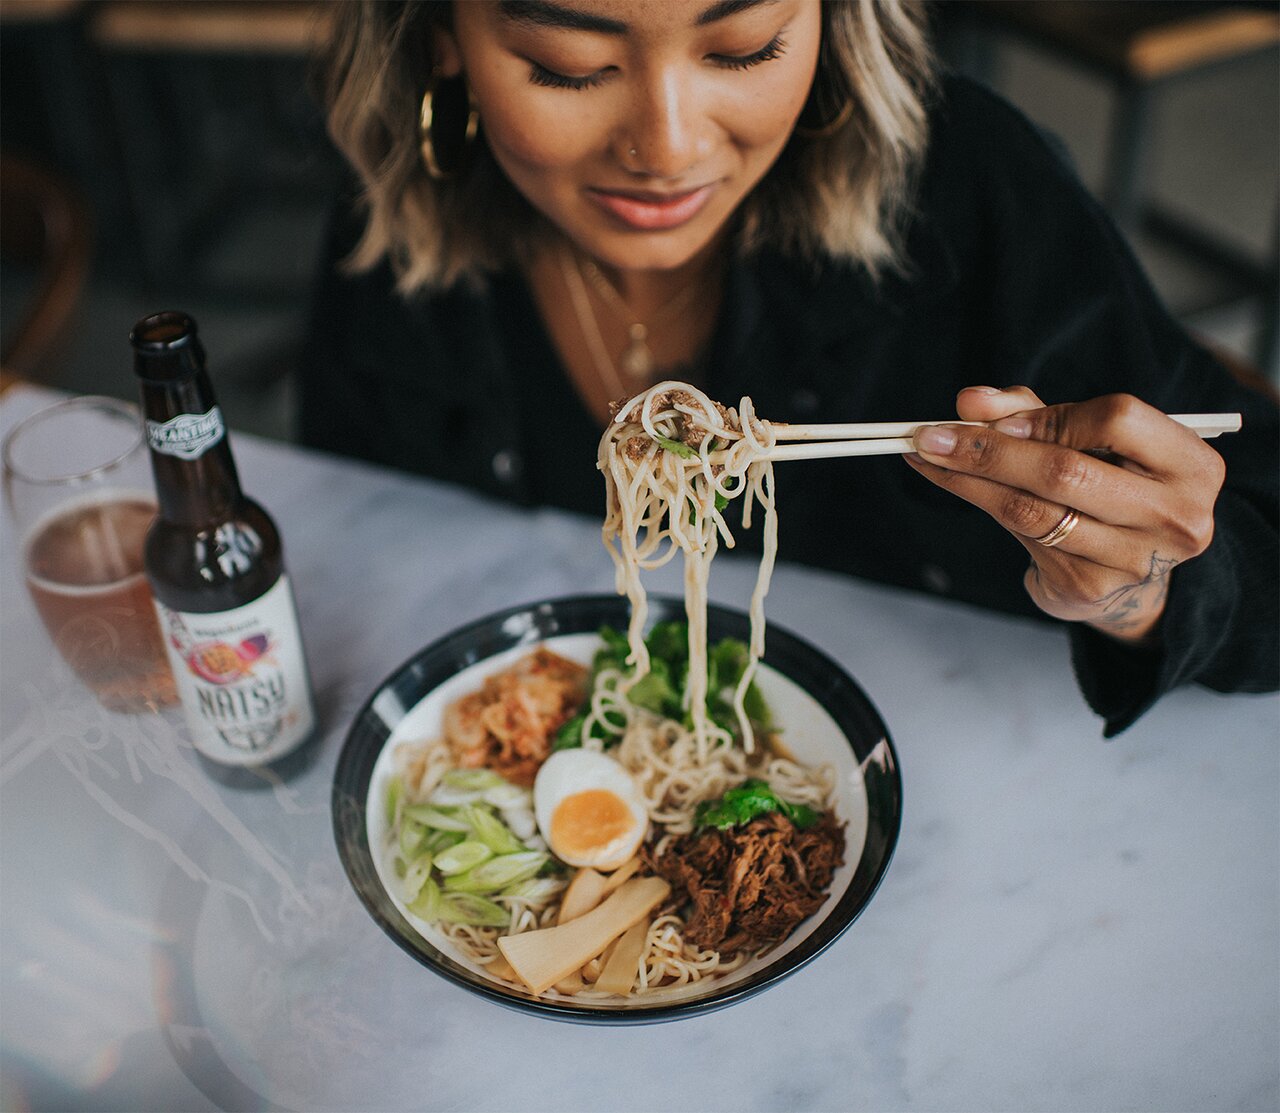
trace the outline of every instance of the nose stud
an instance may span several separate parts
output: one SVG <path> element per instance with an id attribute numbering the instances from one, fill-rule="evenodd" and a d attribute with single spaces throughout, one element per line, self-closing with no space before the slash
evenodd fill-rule
<path id="1" fill-rule="evenodd" d="M 630 157 L 636 157 L 638 153 L 637 148 L 633 147 L 628 148 L 628 153 Z"/>

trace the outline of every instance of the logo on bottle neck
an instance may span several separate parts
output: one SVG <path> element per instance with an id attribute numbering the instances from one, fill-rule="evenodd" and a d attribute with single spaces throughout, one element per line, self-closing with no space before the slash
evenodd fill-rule
<path id="1" fill-rule="evenodd" d="M 146 426 L 148 441 L 152 450 L 188 461 L 197 459 L 222 439 L 226 432 L 220 408 L 216 405 L 204 414 L 181 414 L 165 422 L 146 420 Z"/>

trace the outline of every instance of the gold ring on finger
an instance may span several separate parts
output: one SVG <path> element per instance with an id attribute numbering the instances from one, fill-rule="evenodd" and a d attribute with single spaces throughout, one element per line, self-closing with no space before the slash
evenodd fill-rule
<path id="1" fill-rule="evenodd" d="M 1069 509 L 1052 529 L 1044 535 L 1034 539 L 1037 543 L 1045 547 L 1054 547 L 1066 539 L 1076 527 L 1081 519 L 1077 510 Z"/>

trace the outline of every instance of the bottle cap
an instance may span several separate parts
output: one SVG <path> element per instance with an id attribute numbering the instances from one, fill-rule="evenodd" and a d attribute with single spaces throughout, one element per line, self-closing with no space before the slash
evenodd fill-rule
<path id="1" fill-rule="evenodd" d="M 188 315 L 179 311 L 164 311 L 144 317 L 135 324 L 129 336 L 135 351 L 135 372 L 143 379 L 155 382 L 168 382 L 191 377 L 205 369 L 205 353 L 199 340 L 196 322 Z"/>

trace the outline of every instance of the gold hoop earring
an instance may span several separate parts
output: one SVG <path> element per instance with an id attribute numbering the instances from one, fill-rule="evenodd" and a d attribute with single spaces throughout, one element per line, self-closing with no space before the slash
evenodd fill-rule
<path id="1" fill-rule="evenodd" d="M 419 117 L 419 134 L 421 155 L 429 176 L 436 180 L 446 180 L 456 175 L 463 166 L 468 151 L 478 132 L 478 111 L 472 102 L 465 82 L 460 79 L 453 82 L 443 82 L 428 88 L 423 97 Z M 457 154 L 444 162 L 439 158 L 438 129 L 438 118 L 442 109 L 449 113 L 465 106 L 465 118 L 462 139 Z M 458 105 L 444 103 L 462 98 Z"/>

